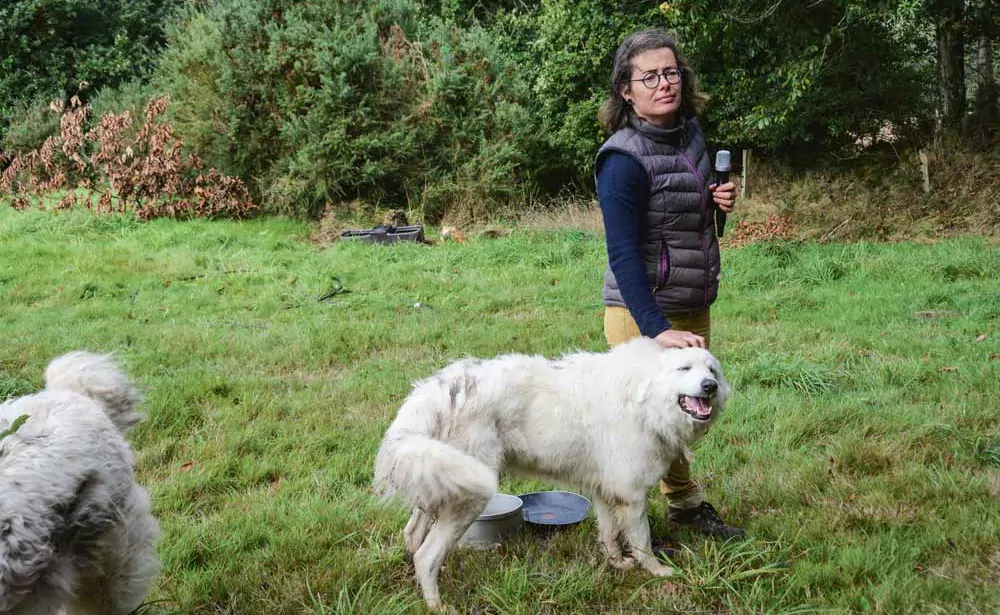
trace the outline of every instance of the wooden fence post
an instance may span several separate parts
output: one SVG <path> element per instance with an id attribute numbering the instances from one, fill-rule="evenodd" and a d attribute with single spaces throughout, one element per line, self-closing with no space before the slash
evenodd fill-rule
<path id="1" fill-rule="evenodd" d="M 751 149 L 743 149 L 742 156 L 743 162 L 741 172 L 741 198 L 746 198 L 750 195 L 750 191 L 748 181 L 751 159 Z"/>
<path id="2" fill-rule="evenodd" d="M 919 156 L 923 185 L 923 190 L 925 194 L 930 193 L 931 189 L 929 175 L 929 161 L 928 156 L 925 150 L 919 150 Z"/>

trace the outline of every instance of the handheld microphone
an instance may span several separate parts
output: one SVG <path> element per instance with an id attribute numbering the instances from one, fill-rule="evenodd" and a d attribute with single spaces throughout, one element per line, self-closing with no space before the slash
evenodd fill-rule
<path id="1" fill-rule="evenodd" d="M 715 180 L 716 186 L 721 186 L 729 181 L 729 176 L 731 168 L 731 153 L 727 150 L 721 150 L 716 153 L 714 169 Z M 726 213 L 716 206 L 715 216 L 716 220 L 717 236 L 722 238 L 726 221 Z"/>

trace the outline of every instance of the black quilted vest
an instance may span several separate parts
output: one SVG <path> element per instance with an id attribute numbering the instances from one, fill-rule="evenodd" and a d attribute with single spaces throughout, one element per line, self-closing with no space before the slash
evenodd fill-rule
<path id="1" fill-rule="evenodd" d="M 707 308 L 717 297 L 720 268 L 720 253 L 715 231 L 712 199 L 708 187 L 711 183 L 711 167 L 700 125 L 692 117 L 673 129 L 661 129 L 632 115 L 629 126 L 615 132 L 598 151 L 595 168 L 599 168 L 602 156 L 612 151 L 624 152 L 640 162 L 648 173 L 650 190 L 646 210 L 646 219 L 641 238 L 647 280 L 659 306 L 666 313 L 686 312 Z M 626 307 L 610 267 L 606 269 L 603 295 L 604 305 Z"/>

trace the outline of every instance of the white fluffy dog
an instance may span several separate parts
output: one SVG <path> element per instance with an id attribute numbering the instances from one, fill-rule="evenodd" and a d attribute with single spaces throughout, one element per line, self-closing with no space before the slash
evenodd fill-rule
<path id="1" fill-rule="evenodd" d="M 442 611 L 437 579 L 443 560 L 498 489 L 498 473 L 503 467 L 529 473 L 578 488 L 592 498 L 599 531 L 599 542 L 612 565 L 623 570 L 638 564 L 656 576 L 668 576 L 674 571 L 652 555 L 646 494 L 721 412 L 730 391 L 717 359 L 706 350 L 693 348 L 664 350 L 649 338 L 637 338 L 604 353 L 577 352 L 555 360 L 517 354 L 503 355 L 491 360 L 464 359 L 456 362 L 416 385 L 385 434 L 375 464 L 375 486 L 384 496 L 399 495 L 414 511 L 404 531 L 406 549 L 412 555 L 417 579 L 429 608 Z"/>
<path id="2" fill-rule="evenodd" d="M 45 390 L 0 404 L 0 435 L 10 430 L 22 415 L 28 418 L 13 433 L 0 439 L 0 613 L 19 615 L 45 615 L 68 612 L 107 615 L 125 615 L 142 604 L 161 567 L 154 551 L 160 528 L 151 514 L 149 496 L 134 480 L 131 450 L 122 434 L 142 418 L 134 412 L 141 396 L 111 358 L 78 351 L 54 359 L 45 372 Z"/>

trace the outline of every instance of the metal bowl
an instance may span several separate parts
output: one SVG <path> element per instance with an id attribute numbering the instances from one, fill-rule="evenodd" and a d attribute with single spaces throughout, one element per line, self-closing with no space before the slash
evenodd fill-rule
<path id="1" fill-rule="evenodd" d="M 587 517 L 590 506 L 590 500 L 580 495 L 566 491 L 545 491 L 523 494 L 519 496 L 523 502 L 522 515 L 526 523 L 540 529 L 550 529 L 577 524 Z"/>
<path id="2" fill-rule="evenodd" d="M 467 530 L 458 543 L 462 547 L 478 549 L 487 549 L 492 548 L 500 544 L 502 540 L 522 529 L 523 523 L 522 511 L 523 503 L 519 497 L 511 495 L 497 493 L 488 503 L 485 509 Z"/>

